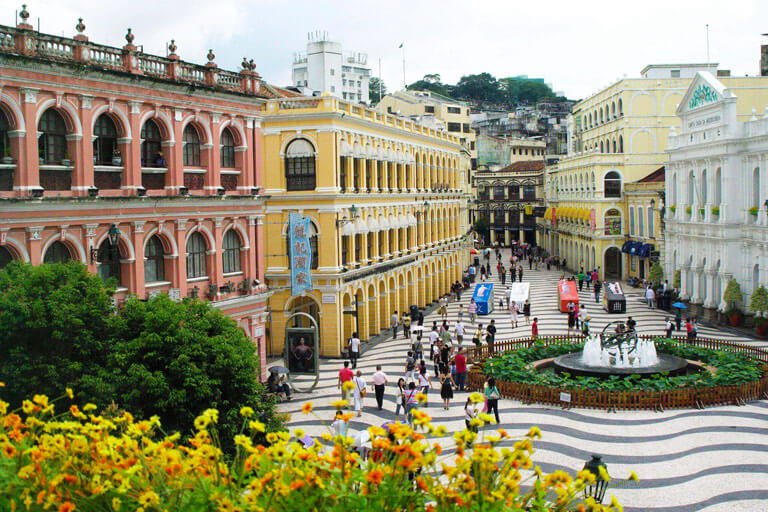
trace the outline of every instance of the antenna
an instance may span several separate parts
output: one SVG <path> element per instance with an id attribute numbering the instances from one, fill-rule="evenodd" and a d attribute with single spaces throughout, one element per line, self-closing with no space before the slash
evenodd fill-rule
<path id="1" fill-rule="evenodd" d="M 706 43 L 707 61 L 708 66 L 710 63 L 710 53 L 709 32 L 709 24 L 706 24 Z"/>

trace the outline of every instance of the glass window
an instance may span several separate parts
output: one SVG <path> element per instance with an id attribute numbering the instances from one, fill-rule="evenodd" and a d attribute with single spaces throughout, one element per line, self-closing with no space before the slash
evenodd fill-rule
<path id="1" fill-rule="evenodd" d="M 619 174 L 615 171 L 611 171 L 606 174 L 604 180 L 604 197 L 609 198 L 617 198 L 621 197 L 621 178 Z"/>
<path id="2" fill-rule="evenodd" d="M 102 114 L 97 120 L 94 126 L 94 135 L 95 139 L 93 143 L 94 161 L 95 165 L 112 165 L 112 158 L 114 153 L 117 149 L 117 131 L 114 123 L 110 116 L 106 114 Z"/>
<path id="3" fill-rule="evenodd" d="M 286 150 L 285 166 L 287 190 L 291 191 L 314 190 L 316 185 L 316 177 L 314 147 L 305 139 L 297 139 L 290 143 Z"/>
<path id="4" fill-rule="evenodd" d="M 10 148 L 9 143 L 8 132 L 10 129 L 10 125 L 7 118 L 5 114 L 0 110 L 0 157 L 10 156 Z"/>
<path id="5" fill-rule="evenodd" d="M 44 112 L 39 122 L 38 129 L 41 134 L 39 138 L 39 152 L 44 164 L 53 165 L 59 165 L 63 159 L 67 157 L 66 134 L 66 127 L 64 119 L 56 110 L 51 108 Z"/>
<path id="6" fill-rule="evenodd" d="M 145 260 L 144 264 L 145 278 L 146 283 L 161 281 L 165 281 L 164 262 L 164 255 L 162 243 L 157 235 L 153 235 L 147 242 L 144 253 Z"/>
<path id="7" fill-rule="evenodd" d="M 235 168 L 235 143 L 234 138 L 231 132 L 228 128 L 225 128 L 222 133 L 220 144 L 220 156 L 221 162 L 220 164 L 222 168 Z"/>
<path id="8" fill-rule="evenodd" d="M 634 236 L 635 234 L 635 222 L 634 211 L 634 207 L 629 207 L 629 232 L 630 236 Z"/>
<path id="9" fill-rule="evenodd" d="M 226 273 L 237 272 L 241 271 L 241 262 L 240 257 L 242 244 L 238 235 L 234 229 L 230 229 L 225 235 L 223 241 L 223 272 Z"/>
<path id="10" fill-rule="evenodd" d="M 187 254 L 186 258 L 187 272 L 187 278 L 191 278 L 202 277 L 206 275 L 206 244 L 203 236 L 198 232 L 191 233 L 192 234 L 187 242 Z"/>
<path id="11" fill-rule="evenodd" d="M 615 209 L 610 209 L 605 213 L 604 220 L 604 235 L 621 235 L 621 215 L 619 211 Z"/>
<path id="12" fill-rule="evenodd" d="M 200 166 L 200 140 L 199 135 L 195 127 L 190 123 L 185 129 L 183 135 L 183 164 L 186 166 Z"/>
<path id="13" fill-rule="evenodd" d="M 118 284 L 121 285 L 121 271 L 119 247 L 113 247 L 108 238 L 98 247 L 97 258 L 99 264 L 98 269 L 98 274 L 105 282 L 111 278 L 115 278 Z"/>
<path id="14" fill-rule="evenodd" d="M 648 237 L 653 238 L 654 236 L 654 209 L 650 206 L 647 211 L 647 215 L 648 217 L 647 221 L 648 229 Z"/>
<path id="15" fill-rule="evenodd" d="M 0 246 L 0 269 L 4 268 L 14 259 L 12 254 L 7 248 Z"/>
<path id="16" fill-rule="evenodd" d="M 46 263 L 65 263 L 73 259 L 67 246 L 62 241 L 55 241 L 50 245 L 45 254 L 43 262 Z"/>
<path id="17" fill-rule="evenodd" d="M 460 114 L 461 112 L 461 111 L 460 107 L 447 107 L 447 112 L 450 114 Z"/>
<path id="18" fill-rule="evenodd" d="M 523 199 L 528 201 L 537 199 L 536 198 L 535 187 L 534 185 L 524 185 L 523 188 Z"/>
<path id="19" fill-rule="evenodd" d="M 640 237 L 644 237 L 645 235 L 644 223 L 645 224 L 644 210 L 641 206 L 637 208 L 638 220 L 638 236 Z"/>
<path id="20" fill-rule="evenodd" d="M 161 150 L 161 144 L 162 140 L 159 128 L 154 120 L 150 119 L 144 123 L 141 132 L 141 165 L 144 167 L 166 167 L 166 162 Z"/>

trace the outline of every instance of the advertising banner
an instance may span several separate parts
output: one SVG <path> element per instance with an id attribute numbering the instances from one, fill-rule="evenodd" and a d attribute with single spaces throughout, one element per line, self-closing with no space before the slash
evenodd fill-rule
<path id="1" fill-rule="evenodd" d="M 576 281 L 564 280 L 558 282 L 558 300 L 560 312 L 568 312 L 567 306 L 569 302 L 573 302 L 575 304 L 579 304 L 579 297 L 577 289 Z"/>
<path id="2" fill-rule="evenodd" d="M 472 299 L 473 298 L 477 308 L 477 315 L 486 315 L 491 313 L 494 308 L 494 295 L 493 291 L 494 285 L 491 283 L 476 284 Z"/>
<path id="3" fill-rule="evenodd" d="M 312 284 L 310 271 L 312 263 L 311 260 L 312 254 L 309 236 L 310 234 L 309 217 L 303 217 L 295 213 L 290 213 L 289 218 L 289 240 L 290 248 L 289 252 L 290 260 L 291 290 L 291 295 L 297 295 L 307 290 L 311 290 Z"/>

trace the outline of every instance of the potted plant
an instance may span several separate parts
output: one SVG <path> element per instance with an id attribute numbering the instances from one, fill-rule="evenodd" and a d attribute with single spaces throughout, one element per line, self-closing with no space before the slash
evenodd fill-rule
<path id="1" fill-rule="evenodd" d="M 730 325 L 734 327 L 738 326 L 741 320 L 741 313 L 738 308 L 737 304 L 742 300 L 742 294 L 739 283 L 735 279 L 731 279 L 728 283 L 724 292 L 723 298 L 727 305 L 726 314 L 729 320 Z"/>
<path id="2" fill-rule="evenodd" d="M 116 148 L 113 152 L 112 157 L 112 165 L 115 166 L 121 166 L 122 164 L 122 158 L 121 153 Z"/>
<path id="3" fill-rule="evenodd" d="M 44 165 L 46 163 L 43 149 L 41 147 L 39 150 L 39 163 L 40 165 Z"/>
<path id="4" fill-rule="evenodd" d="M 681 286 L 681 272 L 679 269 L 675 271 L 673 279 L 673 288 L 679 289 Z"/>
<path id="5" fill-rule="evenodd" d="M 768 309 L 768 291 L 762 284 L 754 290 L 751 297 L 749 306 L 750 310 L 755 313 L 755 318 L 754 322 L 759 336 L 764 337 L 768 331 L 768 319 L 763 316 Z"/>
<path id="6" fill-rule="evenodd" d="M 8 146 L 6 145 L 3 152 L 3 156 L 0 160 L 3 164 L 12 164 L 14 160 L 13 159 L 10 155 L 10 151 Z"/>
<path id="7" fill-rule="evenodd" d="M 61 161 L 61 165 L 65 166 L 66 167 L 70 167 L 72 163 L 71 159 L 69 158 L 68 153 L 65 152 L 63 159 Z"/>
<path id="8" fill-rule="evenodd" d="M 720 209 L 718 206 L 714 206 L 711 211 L 714 216 L 719 216 L 720 214 Z"/>
<path id="9" fill-rule="evenodd" d="M 676 207 L 677 206 L 674 205 L 670 206 L 670 211 L 673 213 L 677 212 L 676 211 Z"/>
<path id="10" fill-rule="evenodd" d="M 690 206 L 686 206 L 685 210 L 687 214 L 691 214 L 692 210 L 692 207 Z"/>
<path id="11" fill-rule="evenodd" d="M 757 216 L 759 211 L 759 207 L 755 206 L 750 208 L 749 208 L 748 212 L 753 216 Z"/>

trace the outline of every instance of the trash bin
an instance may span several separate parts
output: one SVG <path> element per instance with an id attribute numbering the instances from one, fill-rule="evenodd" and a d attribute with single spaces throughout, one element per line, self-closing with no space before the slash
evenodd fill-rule
<path id="1" fill-rule="evenodd" d="M 626 299 L 622 289 L 620 283 L 616 282 L 605 282 L 603 288 L 603 305 L 608 313 L 626 313 Z"/>

